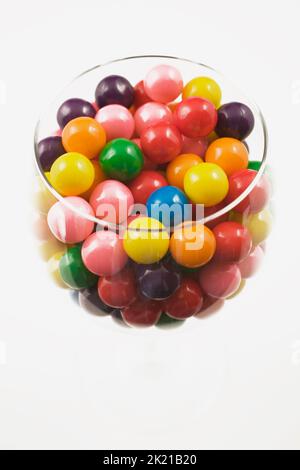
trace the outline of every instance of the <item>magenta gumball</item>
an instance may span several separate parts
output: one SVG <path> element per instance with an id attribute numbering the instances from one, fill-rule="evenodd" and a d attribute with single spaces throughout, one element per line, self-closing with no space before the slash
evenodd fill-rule
<path id="1" fill-rule="evenodd" d="M 55 237 L 62 242 L 68 244 L 79 243 L 86 239 L 92 232 L 94 228 L 94 222 L 86 218 L 86 216 L 94 217 L 94 213 L 92 208 L 89 203 L 82 198 L 78 197 L 66 197 L 63 201 L 59 201 L 50 208 L 47 219 L 49 228 Z"/>
<path id="2" fill-rule="evenodd" d="M 129 188 L 124 184 L 115 180 L 106 180 L 96 186 L 90 198 L 90 204 L 94 211 L 96 216 L 101 220 L 115 224 L 119 224 L 126 220 L 131 212 L 131 209 L 134 203 L 134 198 Z"/>
<path id="3" fill-rule="evenodd" d="M 197 139 L 193 139 L 185 136 L 182 136 L 183 142 L 182 152 L 183 154 L 192 153 L 197 155 L 201 157 L 204 157 L 208 146 L 208 141 L 206 137 L 201 137 Z"/>
<path id="4" fill-rule="evenodd" d="M 153 67 L 147 74 L 144 80 L 144 85 L 146 94 L 154 101 L 162 103 L 167 103 L 171 102 L 177 98 L 182 91 L 183 87 L 183 82 L 181 74 L 175 67 L 168 65 L 163 64 Z"/>
<path id="5" fill-rule="evenodd" d="M 243 279 L 247 279 L 255 275 L 256 273 L 259 269 L 262 263 L 264 257 L 264 253 L 263 249 L 259 246 L 256 246 L 246 258 L 238 264 L 241 274 L 241 275 Z"/>
<path id="6" fill-rule="evenodd" d="M 134 132 L 135 125 L 133 117 L 129 110 L 123 106 L 117 104 L 113 104 L 104 107 L 99 110 L 96 115 L 95 118 L 103 127 L 105 131 L 107 140 L 108 141 L 118 138 L 130 139 Z"/>
<path id="7" fill-rule="evenodd" d="M 83 263 L 89 271 L 99 276 L 110 276 L 114 275 L 123 269 L 129 259 L 123 247 L 123 242 L 115 232 L 102 230 L 104 231 L 98 231 L 89 236 L 82 245 L 82 249 L 81 251 Z"/>
<path id="8" fill-rule="evenodd" d="M 173 122 L 173 116 L 171 111 L 168 107 L 163 104 L 152 102 L 150 102 L 145 104 L 138 108 L 134 115 L 135 125 L 136 131 L 138 135 L 141 135 L 144 130 L 149 127 L 159 123 L 161 124 L 164 123 L 169 124 Z"/>

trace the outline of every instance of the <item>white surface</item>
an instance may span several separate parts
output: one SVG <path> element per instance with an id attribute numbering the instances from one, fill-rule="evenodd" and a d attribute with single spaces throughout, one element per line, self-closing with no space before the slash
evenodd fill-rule
<path id="1" fill-rule="evenodd" d="M 300 79 L 299 44 L 300 34 L 299 25 L 300 5 L 298 1 L 258 2 L 182 0 L 144 2 L 133 0 L 47 2 L 2 0 L 0 20 L 0 60 L 1 213 L 0 396 L 0 448 L 132 448 L 191 448 L 300 448 L 299 409 L 300 380 L 299 221 L 298 212 L 300 159 L 299 152 Z M 276 174 L 276 204 L 277 220 L 264 267 L 239 298 L 230 301 L 230 306 L 220 314 L 203 321 L 195 320 L 174 331 L 126 331 L 108 320 L 90 317 L 74 305 L 66 293 L 52 286 L 47 276 L 45 266 L 37 257 L 35 242 L 29 230 L 31 206 L 28 196 L 32 179 L 32 142 L 34 125 L 40 111 L 71 78 L 86 68 L 110 59 L 140 53 L 165 53 L 191 58 L 215 66 L 240 85 L 259 103 L 266 117 L 270 135 L 269 157 Z"/>

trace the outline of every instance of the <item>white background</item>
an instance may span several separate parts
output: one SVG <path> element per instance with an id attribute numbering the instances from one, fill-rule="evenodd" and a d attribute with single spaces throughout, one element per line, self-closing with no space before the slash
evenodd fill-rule
<path id="1" fill-rule="evenodd" d="M 300 3 L 296 0 L 254 2 L 186 0 L 143 1 L 139 0 L 77 1 L 1 0 L 0 31 L 0 76 L 1 84 L 0 129 L 1 252 L 0 259 L 1 292 L 0 313 L 0 448 L 93 448 L 97 449 L 178 448 L 200 449 L 214 448 L 300 448 L 300 345 L 299 206 L 300 156 L 299 152 L 300 94 Z M 36 243 L 30 231 L 31 203 L 29 197 L 33 171 L 32 139 L 36 120 L 41 110 L 71 78 L 89 67 L 114 58 L 147 53 L 178 55 L 215 66 L 238 84 L 259 103 L 266 117 L 270 136 L 269 158 L 276 177 L 276 222 L 263 269 L 248 285 L 241 296 L 231 301 L 221 313 L 205 320 L 194 320 L 175 330 L 125 330 L 108 319 L 94 318 L 78 308 L 65 292 L 52 285 L 36 252 Z"/>

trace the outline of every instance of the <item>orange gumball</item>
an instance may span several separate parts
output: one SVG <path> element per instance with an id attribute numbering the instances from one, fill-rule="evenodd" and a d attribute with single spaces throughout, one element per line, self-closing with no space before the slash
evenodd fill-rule
<path id="1" fill-rule="evenodd" d="M 82 197 L 88 201 L 89 201 L 90 197 L 93 192 L 94 188 L 100 183 L 107 179 L 107 178 L 101 166 L 100 165 L 98 160 L 92 160 L 91 163 L 92 163 L 94 167 L 95 173 L 94 181 L 91 187 L 84 193 L 80 195 Z"/>
<path id="2" fill-rule="evenodd" d="M 105 131 L 101 124 L 94 119 L 89 117 L 78 117 L 68 122 L 64 128 L 62 134 L 62 143 L 67 152 L 78 152 L 90 159 L 98 157 L 100 152 L 106 144 L 106 136 Z"/>
<path id="3" fill-rule="evenodd" d="M 187 222 L 174 231 L 170 241 L 170 251 L 172 256 L 177 263 L 188 268 L 198 268 L 208 263 L 214 255 L 216 248 L 216 241 L 213 232 L 207 227 L 199 223 L 193 223 Z"/>
<path id="4" fill-rule="evenodd" d="M 184 154 L 179 155 L 168 164 L 166 172 L 166 176 L 168 181 L 171 186 L 176 186 L 184 191 L 184 177 L 187 171 L 193 166 L 198 165 L 203 162 L 202 158 L 195 154 L 190 153 Z"/>
<path id="5" fill-rule="evenodd" d="M 229 138 L 225 137 L 214 140 L 209 146 L 206 152 L 205 157 L 205 162 L 213 163 L 219 165 L 225 172 L 229 176 L 237 171 L 242 170 L 247 168 L 248 164 L 248 152 L 246 146 L 242 142 L 238 140 L 233 138 Z"/>

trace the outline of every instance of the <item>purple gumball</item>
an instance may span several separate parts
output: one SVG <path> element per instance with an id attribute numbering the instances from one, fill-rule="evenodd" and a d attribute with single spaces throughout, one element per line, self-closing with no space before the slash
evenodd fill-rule
<path id="1" fill-rule="evenodd" d="M 134 98 L 134 89 L 127 79 L 121 76 L 115 75 L 110 75 L 101 80 L 96 89 L 95 94 L 96 101 L 99 108 L 109 105 L 114 104 L 118 104 L 128 108 L 133 104 Z"/>
<path id="2" fill-rule="evenodd" d="M 155 300 L 162 300 L 167 298 L 175 292 L 179 286 L 181 281 L 181 271 L 170 260 L 163 260 L 159 262 L 147 265 L 135 265 L 135 272 L 140 292 L 147 298 Z"/>
<path id="3" fill-rule="evenodd" d="M 38 143 L 38 156 L 41 166 L 44 171 L 49 171 L 52 165 L 57 158 L 66 153 L 62 143 L 62 138 L 59 136 L 52 136 L 46 138 L 42 140 Z"/>
<path id="4" fill-rule="evenodd" d="M 94 118 L 96 114 L 96 111 L 92 104 L 89 102 L 79 98 L 71 98 L 64 102 L 59 108 L 57 112 L 57 121 L 61 129 L 63 129 L 69 121 L 79 117 L 89 117 Z"/>
<path id="5" fill-rule="evenodd" d="M 218 110 L 218 118 L 217 125 L 215 130 L 219 137 L 230 137 L 235 138 L 241 140 L 247 138 L 252 131 L 254 127 L 254 116 L 250 108 L 246 105 L 242 103 L 236 102 L 232 102 L 222 105 Z"/>

